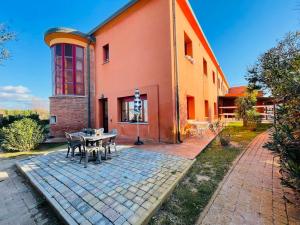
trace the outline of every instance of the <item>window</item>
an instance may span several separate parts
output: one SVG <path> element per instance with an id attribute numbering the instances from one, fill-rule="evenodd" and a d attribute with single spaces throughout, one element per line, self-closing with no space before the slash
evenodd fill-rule
<path id="1" fill-rule="evenodd" d="M 207 117 L 208 119 L 209 115 L 209 105 L 208 100 L 205 100 L 205 117 Z"/>
<path id="2" fill-rule="evenodd" d="M 105 44 L 107 45 L 103 46 L 103 63 L 108 63 L 109 61 L 109 44 Z"/>
<path id="3" fill-rule="evenodd" d="M 188 120 L 193 119 L 195 119 L 195 102 L 194 97 L 190 96 L 188 96 L 187 99 L 187 118 Z"/>
<path id="4" fill-rule="evenodd" d="M 55 95 L 84 95 L 84 52 L 83 48 L 75 45 L 67 44 L 59 44 L 52 46 L 53 68 L 52 67 L 53 79 L 53 88 L 54 86 L 53 93 Z"/>
<path id="5" fill-rule="evenodd" d="M 185 56 L 191 56 L 189 57 L 193 58 L 193 48 L 191 39 L 190 39 L 186 33 L 184 33 L 184 44 Z"/>
<path id="6" fill-rule="evenodd" d="M 218 89 L 220 89 L 220 79 L 218 77 Z"/>
<path id="7" fill-rule="evenodd" d="M 136 122 L 137 120 L 136 116 L 134 113 L 134 97 L 133 96 L 131 97 L 120 98 L 119 100 L 120 108 L 121 119 L 121 122 Z M 147 95 L 141 95 L 142 104 L 141 113 L 139 120 L 139 122 L 148 122 L 148 106 Z"/>
<path id="8" fill-rule="evenodd" d="M 206 76 L 207 74 L 207 62 L 203 57 L 203 72 Z"/>
<path id="9" fill-rule="evenodd" d="M 213 82 L 215 85 L 215 73 L 216 72 L 212 71 Z"/>
<path id="10" fill-rule="evenodd" d="M 52 125 L 56 124 L 57 120 L 56 116 L 51 116 L 50 119 L 50 124 Z"/>
<path id="11" fill-rule="evenodd" d="M 215 101 L 214 103 L 214 112 L 215 118 L 217 115 L 217 105 Z"/>

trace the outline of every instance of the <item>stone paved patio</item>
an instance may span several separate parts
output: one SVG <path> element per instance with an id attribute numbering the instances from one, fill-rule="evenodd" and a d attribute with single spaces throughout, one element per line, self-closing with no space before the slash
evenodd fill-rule
<path id="1" fill-rule="evenodd" d="M 52 153 L 48 155 L 35 157 L 19 161 L 17 165 L 20 169 L 37 189 L 42 193 L 65 221 L 70 224 L 141 224 L 148 220 L 152 214 L 167 196 L 170 191 L 193 163 L 194 161 L 179 157 L 160 153 L 140 150 L 129 148 L 121 151 L 120 155 L 99 165 L 89 163 L 88 168 L 84 169 L 82 164 L 65 158 L 65 152 L 60 152 Z"/>
<path id="2" fill-rule="evenodd" d="M 136 147 L 138 148 L 149 151 L 159 152 L 172 155 L 183 157 L 189 159 L 195 159 L 211 142 L 214 139 L 216 135 L 209 130 L 207 130 L 202 136 L 198 137 L 190 137 L 184 140 L 183 143 L 179 144 L 165 144 L 161 143 L 155 144 L 147 144 L 140 146 Z"/>
<path id="3" fill-rule="evenodd" d="M 207 209 L 201 216 L 197 224 L 208 225 L 223 225 L 230 224 L 234 225 L 241 224 L 253 224 L 257 225 L 262 224 L 266 225 L 271 224 L 300 224 L 300 208 L 286 201 L 284 197 L 287 188 L 282 186 L 280 180 L 281 176 L 279 170 L 278 158 L 274 157 L 273 153 L 262 147 L 268 139 L 268 133 L 263 133 L 254 139 L 244 154 L 237 163 L 231 172 L 227 177 L 213 200 L 212 204 Z"/>

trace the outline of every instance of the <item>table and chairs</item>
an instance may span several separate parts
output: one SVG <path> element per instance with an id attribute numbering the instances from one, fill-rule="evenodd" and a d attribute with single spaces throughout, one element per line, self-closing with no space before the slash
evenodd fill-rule
<path id="1" fill-rule="evenodd" d="M 118 133 L 116 129 L 114 129 L 108 133 L 104 133 L 104 128 L 98 129 L 83 129 L 82 131 L 73 133 L 66 133 L 67 143 L 68 141 L 68 146 L 67 159 L 71 150 L 72 152 L 72 159 L 74 159 L 75 151 L 78 147 L 80 159 L 79 164 L 84 158 L 84 167 L 86 168 L 89 160 L 95 161 L 100 164 L 102 160 L 107 160 L 113 156 L 117 156 L 118 154 L 117 149 L 116 140 Z M 113 151 L 114 154 L 112 154 L 112 149 Z"/>
<path id="2" fill-rule="evenodd" d="M 198 136 L 199 137 L 203 137 L 205 133 L 209 130 L 209 125 L 211 124 L 207 121 L 188 120 L 188 124 L 192 126 L 193 127 L 193 131 L 194 135 Z"/>

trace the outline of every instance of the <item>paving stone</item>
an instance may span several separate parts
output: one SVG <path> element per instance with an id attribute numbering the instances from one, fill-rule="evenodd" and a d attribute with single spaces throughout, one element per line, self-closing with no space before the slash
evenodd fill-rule
<path id="1" fill-rule="evenodd" d="M 131 216 L 128 218 L 128 221 L 129 223 L 135 225 L 133 224 L 137 224 L 137 222 L 139 222 L 141 218 L 139 215 L 135 214 Z"/>
<path id="2" fill-rule="evenodd" d="M 115 222 L 114 220 L 114 225 L 122 225 L 126 222 L 126 218 L 122 216 L 120 216 Z"/>
<path id="3" fill-rule="evenodd" d="M 103 212 L 103 215 L 111 221 L 113 222 L 117 220 L 120 215 L 120 214 L 115 211 L 114 209 L 108 208 L 107 210 Z"/>

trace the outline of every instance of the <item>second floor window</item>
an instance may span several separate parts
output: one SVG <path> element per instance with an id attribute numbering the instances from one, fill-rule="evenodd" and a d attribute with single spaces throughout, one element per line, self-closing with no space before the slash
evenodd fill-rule
<path id="1" fill-rule="evenodd" d="M 207 62 L 203 57 L 203 71 L 204 75 L 207 75 Z"/>
<path id="2" fill-rule="evenodd" d="M 191 39 L 190 39 L 186 33 L 184 33 L 184 46 L 185 56 L 191 56 L 189 57 L 193 58 L 193 47 Z"/>
<path id="3" fill-rule="evenodd" d="M 213 82 L 215 85 L 215 72 L 213 70 L 212 74 Z"/>
<path id="4" fill-rule="evenodd" d="M 110 59 L 109 44 L 105 44 L 107 45 L 103 46 L 103 63 L 108 63 Z"/>
<path id="5" fill-rule="evenodd" d="M 84 49 L 80 46 L 69 44 L 57 44 L 52 47 L 52 54 L 53 66 L 52 70 L 53 78 L 53 95 L 85 95 L 84 86 Z"/>

